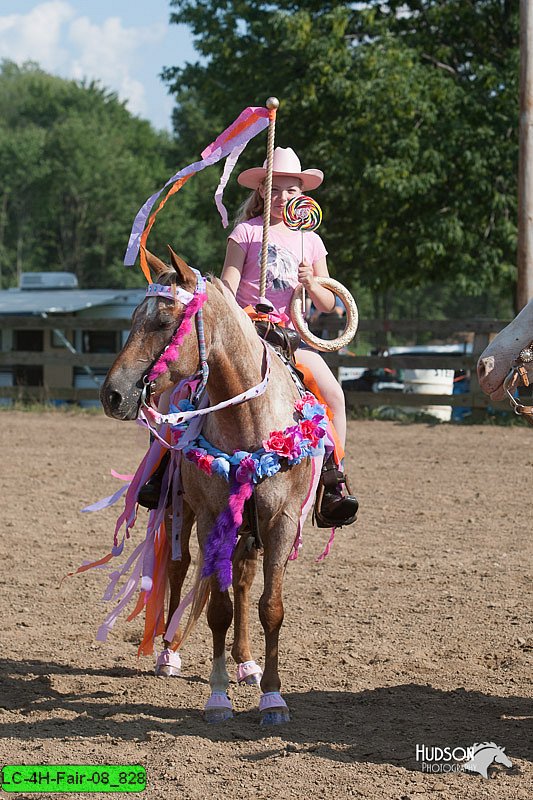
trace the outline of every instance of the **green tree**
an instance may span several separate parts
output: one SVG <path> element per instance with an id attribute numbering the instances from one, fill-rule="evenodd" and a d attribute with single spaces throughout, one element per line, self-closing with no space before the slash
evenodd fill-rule
<path id="1" fill-rule="evenodd" d="M 437 284 L 448 287 L 447 297 L 456 292 L 509 297 L 515 279 L 517 128 L 517 2 L 447 0 L 354 4 L 308 1 L 271 3 L 210 0 L 172 0 L 173 21 L 189 25 L 202 60 L 181 69 L 169 68 L 164 74 L 177 100 L 174 118 L 179 150 L 185 157 L 209 140 L 246 105 L 261 104 L 272 93 L 282 98 L 276 142 L 296 148 L 305 163 L 323 168 L 327 179 L 315 196 L 324 207 L 323 231 L 334 273 L 354 289 L 367 286 L 374 299 L 374 312 L 385 315 L 393 312 L 399 292 Z M 264 144 L 255 141 L 241 158 L 243 167 L 264 159 Z M 207 223 L 208 198 L 197 198 Z M 227 196 L 235 208 L 237 194 L 234 183 Z"/>
<path id="2" fill-rule="evenodd" d="M 1 286 L 15 285 L 21 271 L 65 270 L 74 272 L 83 287 L 130 286 L 143 285 L 144 279 L 138 268 L 126 269 L 122 261 L 134 215 L 146 198 L 165 182 L 175 163 L 174 145 L 169 135 L 154 131 L 148 122 L 132 116 L 115 96 L 94 83 L 81 84 L 48 75 L 32 63 L 20 67 L 5 61 L 0 71 L 0 167 L 2 171 L 0 194 L 0 246 Z M 176 205 L 165 214 L 154 231 L 149 245 L 158 251 L 171 242 L 183 211 Z"/>

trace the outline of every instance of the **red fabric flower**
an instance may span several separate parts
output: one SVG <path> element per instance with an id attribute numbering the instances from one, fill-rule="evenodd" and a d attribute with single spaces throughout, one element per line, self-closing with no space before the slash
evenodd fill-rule
<path id="1" fill-rule="evenodd" d="M 208 475 L 212 475 L 212 470 L 211 465 L 214 458 L 212 455 L 206 454 L 201 454 L 196 462 L 198 467 Z"/>
<path id="2" fill-rule="evenodd" d="M 310 442 L 312 447 L 316 447 L 319 442 L 319 438 L 317 430 L 317 426 L 315 422 L 311 420 L 305 419 L 299 423 L 300 429 L 305 439 L 308 439 Z"/>

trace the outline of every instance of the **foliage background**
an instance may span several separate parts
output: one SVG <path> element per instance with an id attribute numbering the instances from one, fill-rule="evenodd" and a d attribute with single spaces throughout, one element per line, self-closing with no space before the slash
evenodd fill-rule
<path id="1" fill-rule="evenodd" d="M 327 178 L 315 195 L 325 211 L 321 232 L 328 248 L 330 271 L 356 293 L 363 314 L 382 317 L 510 316 L 516 279 L 518 119 L 518 0 L 418 0 L 356 3 L 316 1 L 169 0 L 174 22 L 189 25 L 200 58 L 182 69 L 168 67 L 163 77 L 175 97 L 174 136 L 154 131 L 147 122 L 131 117 L 116 97 L 95 84 L 81 85 L 44 74 L 35 64 L 18 67 L 5 62 L 0 74 L 0 261 L 2 286 L 13 285 L 20 270 L 67 269 L 76 272 L 83 286 L 132 285 L 140 280 L 139 271 L 122 268 L 121 261 L 133 216 L 140 205 L 172 173 L 192 160 L 246 105 L 262 105 L 270 94 L 283 101 L 278 116 L 277 145 L 295 147 L 304 165 L 322 168 Z M 220 170 L 212 169 L 192 179 L 159 217 L 149 244 L 160 255 L 168 241 L 195 266 L 219 273 L 227 239 L 212 201 Z M 264 136 L 249 144 L 238 166 L 242 169 L 264 161 Z M 245 196 L 233 179 L 226 194 L 231 217 Z"/>

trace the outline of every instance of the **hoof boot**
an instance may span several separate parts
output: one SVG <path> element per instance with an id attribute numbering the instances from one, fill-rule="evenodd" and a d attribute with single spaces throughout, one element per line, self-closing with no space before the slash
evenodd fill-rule
<path id="1" fill-rule="evenodd" d="M 166 678 L 171 677 L 179 677 L 181 674 L 181 659 L 179 653 L 168 648 L 165 648 L 159 655 L 156 662 L 155 671 L 156 677 Z"/>
<path id="2" fill-rule="evenodd" d="M 225 692 L 213 692 L 208 700 L 204 709 L 204 718 L 207 723 L 214 724 L 224 722 L 233 717 L 232 704 Z"/>
<path id="3" fill-rule="evenodd" d="M 262 695 L 259 703 L 260 717 L 260 726 L 267 726 L 284 724 L 290 721 L 290 716 L 288 707 L 279 692 L 269 692 Z"/>

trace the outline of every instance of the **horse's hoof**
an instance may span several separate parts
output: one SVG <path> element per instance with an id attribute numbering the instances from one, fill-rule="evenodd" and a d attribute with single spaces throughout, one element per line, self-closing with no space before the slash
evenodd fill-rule
<path id="1" fill-rule="evenodd" d="M 259 705 L 260 715 L 260 726 L 285 724 L 290 721 L 290 716 L 288 707 L 279 692 L 268 692 L 261 696 Z"/>
<path id="2" fill-rule="evenodd" d="M 207 702 L 204 709 L 204 718 L 207 723 L 212 724 L 220 723 L 232 718 L 233 714 L 231 701 L 225 692 L 213 692 Z"/>
<path id="3" fill-rule="evenodd" d="M 258 672 L 260 673 L 253 674 L 246 677 L 245 680 L 240 682 L 241 684 L 244 683 L 245 685 L 252 686 L 256 688 L 260 688 L 260 684 L 262 676 L 262 671 Z"/>
<path id="4" fill-rule="evenodd" d="M 290 722 L 290 715 L 287 708 L 279 707 L 281 708 L 273 708 L 261 713 L 260 718 L 260 725 L 262 726 L 281 725 Z"/>
<path id="5" fill-rule="evenodd" d="M 246 662 L 242 662 L 237 665 L 237 681 L 240 685 L 245 684 L 250 686 L 259 687 L 263 673 L 259 665 L 254 661 L 248 661 Z"/>
<path id="6" fill-rule="evenodd" d="M 155 676 L 160 678 L 179 677 L 181 674 L 181 670 L 171 666 L 156 666 L 155 671 Z"/>
<path id="7" fill-rule="evenodd" d="M 181 659 L 179 653 L 168 648 L 165 648 L 159 655 L 156 662 L 155 671 L 155 675 L 162 678 L 169 677 L 177 677 L 181 675 Z"/>

